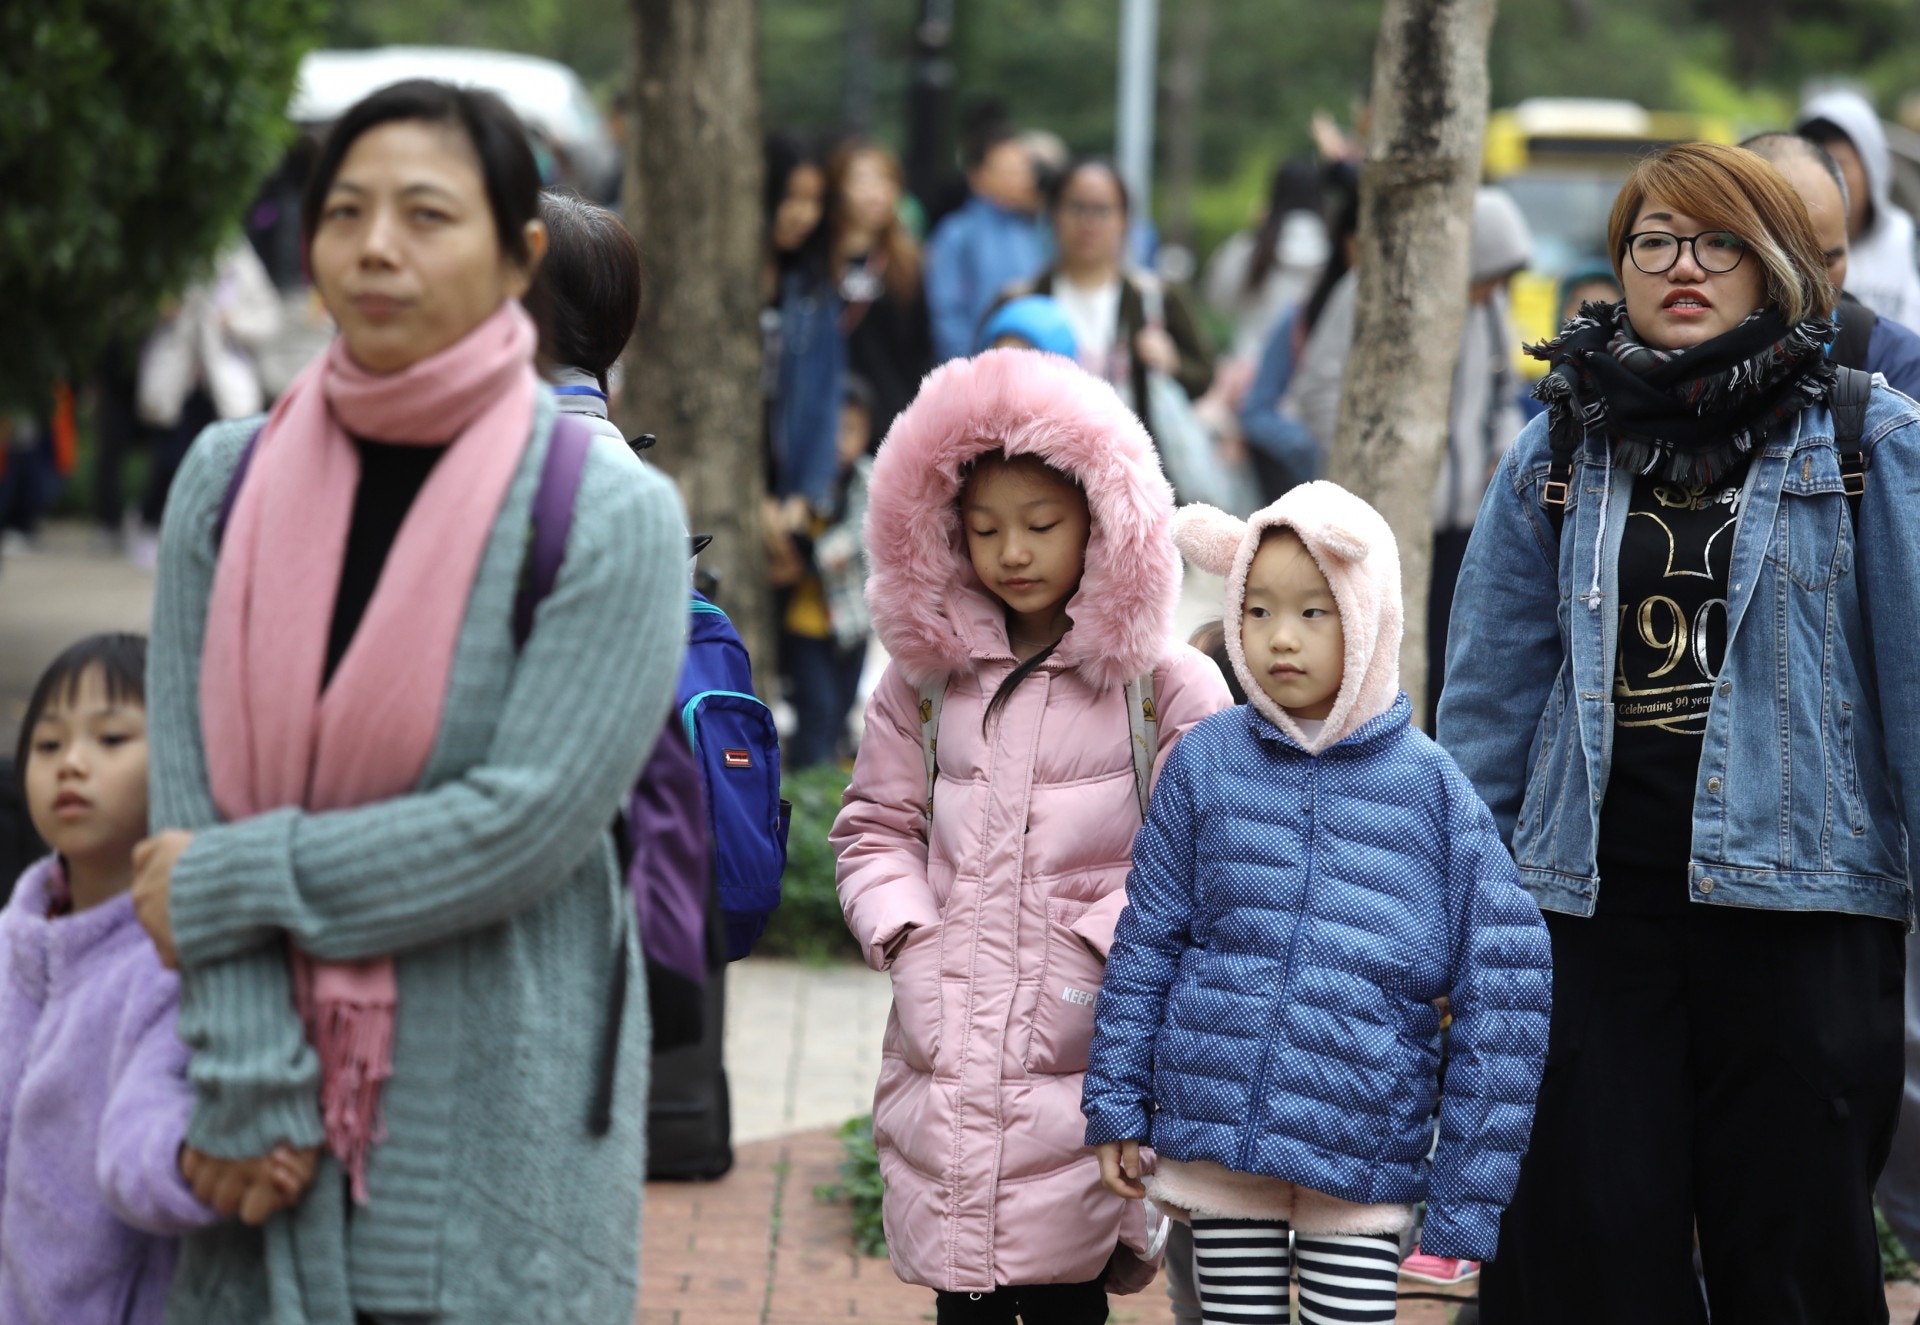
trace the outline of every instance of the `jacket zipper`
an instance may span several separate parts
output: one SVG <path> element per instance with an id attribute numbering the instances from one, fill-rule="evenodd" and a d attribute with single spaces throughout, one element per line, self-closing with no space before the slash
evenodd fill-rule
<path id="1" fill-rule="evenodd" d="M 1269 1007 L 1268 1026 L 1270 1032 L 1278 1032 L 1277 1022 L 1286 1003 L 1300 935 L 1308 916 L 1307 902 L 1317 868 L 1318 837 L 1317 774 L 1320 761 L 1317 756 L 1307 756 L 1307 821 L 1309 826 L 1305 873 L 1299 900 L 1299 918 L 1292 928 L 1280 978 Z M 1252 1172 L 1252 1152 L 1258 1132 L 1258 1110 L 1268 1083 L 1268 1071 L 1277 1035 L 1269 1032 L 1263 1039 L 1258 1069 L 1255 1077 L 1253 1097 L 1249 1102 L 1249 1125 L 1243 1137 L 1236 1167 L 1242 1172 Z"/>

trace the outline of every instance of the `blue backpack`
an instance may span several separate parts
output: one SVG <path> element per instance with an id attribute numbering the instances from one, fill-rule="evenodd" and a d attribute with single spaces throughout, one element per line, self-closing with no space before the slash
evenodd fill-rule
<path id="1" fill-rule="evenodd" d="M 752 694 L 748 656 L 729 619 L 697 592 L 692 596 L 689 646 L 677 687 L 675 707 L 615 826 L 624 870 L 635 904 L 647 977 L 655 1052 L 698 1043 L 707 1032 L 705 990 L 710 969 L 748 955 L 780 899 L 789 810 L 779 795 L 779 743 L 768 708 Z"/>
<path id="2" fill-rule="evenodd" d="M 641 943 L 655 988 L 663 966 L 673 969 L 680 989 L 704 990 L 707 953 L 715 946 L 704 923 L 713 905 L 720 921 L 727 961 L 747 956 L 780 901 L 791 807 L 780 798 L 780 743 L 770 708 L 754 695 L 748 652 L 723 610 L 693 591 L 687 652 L 675 694 L 679 729 L 662 738 L 624 806 L 615 833 L 627 846 L 627 874 L 641 922 Z M 531 508 L 529 546 L 514 607 L 514 635 L 517 649 L 531 636 L 535 609 L 555 585 L 592 436 L 563 414 L 556 422 Z M 609 1129 L 625 988 L 625 966 L 619 965 L 587 1128 L 596 1137 Z M 711 845 L 711 895 L 687 848 L 700 837 L 698 818 L 704 812 L 705 841 Z M 699 1036 L 700 1024 L 687 1019 L 671 1038 L 683 1043 Z M 687 781 L 684 761 L 690 751 L 697 776 Z"/>
<path id="3" fill-rule="evenodd" d="M 772 712 L 753 692 L 750 661 L 746 649 L 725 613 L 696 591 L 692 595 L 688 649 L 676 693 L 677 714 L 701 775 L 713 842 L 715 891 L 724 925 L 728 961 L 747 957 L 780 902 L 791 809 L 780 797 L 780 746 Z"/>

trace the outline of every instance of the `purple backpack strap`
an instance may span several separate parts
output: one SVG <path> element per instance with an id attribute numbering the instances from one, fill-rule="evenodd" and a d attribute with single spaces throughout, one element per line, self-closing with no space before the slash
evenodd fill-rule
<path id="1" fill-rule="evenodd" d="M 214 545 L 217 550 L 222 543 L 243 483 L 249 471 L 255 455 L 259 439 L 265 423 L 253 431 L 242 450 L 223 496 L 214 527 Z"/>
<path id="2" fill-rule="evenodd" d="M 553 588 L 566 551 L 576 501 L 593 435 L 573 417 L 562 413 L 556 416 L 531 509 L 530 544 L 514 605 L 513 632 L 516 652 L 524 647 L 531 635 L 535 610 Z"/>

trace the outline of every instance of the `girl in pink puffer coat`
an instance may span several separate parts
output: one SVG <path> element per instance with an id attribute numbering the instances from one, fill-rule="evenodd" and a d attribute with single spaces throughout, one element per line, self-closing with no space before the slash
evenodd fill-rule
<path id="1" fill-rule="evenodd" d="M 893 660 L 872 699 L 852 782 L 832 833 L 843 912 L 872 965 L 894 977 L 873 1121 L 886 1187 L 884 1219 L 892 1266 L 901 1279 L 935 1288 L 938 1321 L 1105 1322 L 1108 1291 L 1136 1291 L 1151 1280 L 1141 1206 L 1106 1192 L 1082 1135 L 1079 1100 L 1099 989 L 1141 818 L 1132 732 L 1139 727 L 1157 767 L 1184 730 L 1231 702 L 1217 667 L 1171 637 L 1181 566 L 1171 535 L 1174 504 L 1146 431 L 1109 386 L 1058 355 L 1004 348 L 938 368 L 892 428 L 873 465 L 867 528 L 873 625 Z M 1143 722 L 1129 720 L 1129 683 L 1139 684 Z"/>

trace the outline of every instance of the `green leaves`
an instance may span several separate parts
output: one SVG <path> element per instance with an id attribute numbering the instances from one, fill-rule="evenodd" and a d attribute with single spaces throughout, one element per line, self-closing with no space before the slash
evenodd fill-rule
<path id="1" fill-rule="evenodd" d="M 0 302 L 9 313 L 0 327 L 0 402 L 39 404 L 56 377 L 82 378 L 105 341 L 115 333 L 137 335 L 157 301 L 181 288 L 243 222 L 245 209 L 293 133 L 284 113 L 301 54 L 319 37 L 327 0 L 38 0 L 0 7 Z"/>
<path id="2" fill-rule="evenodd" d="M 827 839 L 850 774 L 838 765 L 826 765 L 787 775 L 782 781 L 782 795 L 793 805 L 787 868 L 783 879 L 781 903 L 756 949 L 759 954 L 823 961 L 831 959 L 861 960 L 861 951 L 847 930 L 836 889 L 835 855 Z"/>
<path id="3" fill-rule="evenodd" d="M 853 1242 L 862 1256 L 881 1257 L 887 1253 L 881 1208 L 884 1190 L 873 1132 L 873 1119 L 870 1114 L 851 1119 L 838 1130 L 845 1156 L 840 1167 L 842 1177 L 839 1183 L 816 1187 L 814 1195 L 817 1200 L 827 1203 L 847 1202 L 851 1206 Z"/>

